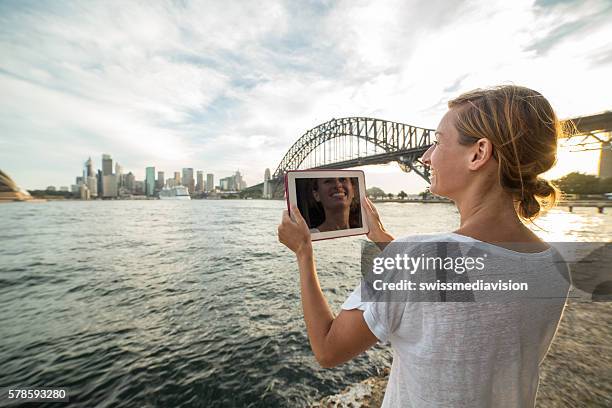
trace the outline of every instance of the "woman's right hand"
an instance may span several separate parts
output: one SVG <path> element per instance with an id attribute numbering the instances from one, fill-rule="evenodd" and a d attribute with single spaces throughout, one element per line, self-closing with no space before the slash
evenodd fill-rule
<path id="1" fill-rule="evenodd" d="M 366 221 L 368 225 L 369 231 L 367 235 L 370 240 L 378 244 L 385 244 L 394 240 L 394 237 L 386 231 L 380 219 L 380 215 L 373 204 L 367 196 L 365 197 L 364 208 L 366 217 Z"/>

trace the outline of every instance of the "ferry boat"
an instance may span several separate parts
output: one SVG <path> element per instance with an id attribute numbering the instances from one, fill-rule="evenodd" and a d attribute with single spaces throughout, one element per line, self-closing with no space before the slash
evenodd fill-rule
<path id="1" fill-rule="evenodd" d="M 159 198 L 169 200 L 191 200 L 191 198 L 187 188 L 183 186 L 178 186 L 174 187 L 168 188 L 163 188 L 159 193 Z"/>

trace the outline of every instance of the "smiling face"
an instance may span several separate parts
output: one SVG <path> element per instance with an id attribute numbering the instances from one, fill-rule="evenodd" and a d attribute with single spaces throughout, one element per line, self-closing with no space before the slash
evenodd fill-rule
<path id="1" fill-rule="evenodd" d="M 442 119 L 436 131 L 434 143 L 421 158 L 422 162 L 430 167 L 431 176 L 430 177 L 431 182 L 430 191 L 434 194 L 452 199 L 469 184 L 471 175 L 468 167 L 470 159 L 470 155 L 472 147 L 459 144 L 459 135 L 457 130 L 454 125 L 458 108 L 453 108 L 448 111 Z"/>
<path id="2" fill-rule="evenodd" d="M 317 189 L 313 190 L 313 195 L 316 201 L 321 203 L 325 209 L 340 209 L 349 207 L 354 197 L 355 192 L 352 184 L 350 178 L 343 177 L 339 178 L 320 178 L 316 180 Z"/>

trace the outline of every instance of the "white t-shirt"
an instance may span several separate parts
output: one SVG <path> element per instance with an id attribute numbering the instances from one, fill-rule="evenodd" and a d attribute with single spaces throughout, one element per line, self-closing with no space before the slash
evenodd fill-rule
<path id="1" fill-rule="evenodd" d="M 553 247 L 538 253 L 520 253 L 454 233 L 407 236 L 393 242 L 471 242 L 484 246 L 493 256 L 483 273 L 530 284 L 543 288 L 541 298 L 524 300 L 491 301 L 490 293 L 474 292 L 476 297 L 474 302 L 362 302 L 360 284 L 341 307 L 346 310 L 355 309 L 363 310 L 367 325 L 380 342 L 390 342 L 393 353 L 393 363 L 382 407 L 428 408 L 433 407 L 497 407 L 534 407 L 539 379 L 539 367 L 547 352 L 554 336 L 566 302 L 569 288 L 569 273 L 563 277 L 559 272 L 559 252 Z M 470 281 L 480 278 L 471 271 Z"/>

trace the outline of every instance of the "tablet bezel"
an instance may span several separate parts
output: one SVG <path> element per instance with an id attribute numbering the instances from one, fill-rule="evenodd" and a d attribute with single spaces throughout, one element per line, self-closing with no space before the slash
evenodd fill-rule
<path id="1" fill-rule="evenodd" d="M 362 227 L 342 230 L 311 233 L 311 240 L 314 241 L 366 234 L 370 231 L 369 230 L 366 220 L 364 205 L 366 194 L 365 179 L 364 172 L 360 170 L 293 170 L 285 173 L 285 189 L 288 211 L 291 216 L 291 204 L 297 205 L 296 186 L 295 179 L 310 178 L 332 178 L 343 177 L 352 178 L 356 177 L 358 181 Z"/>

